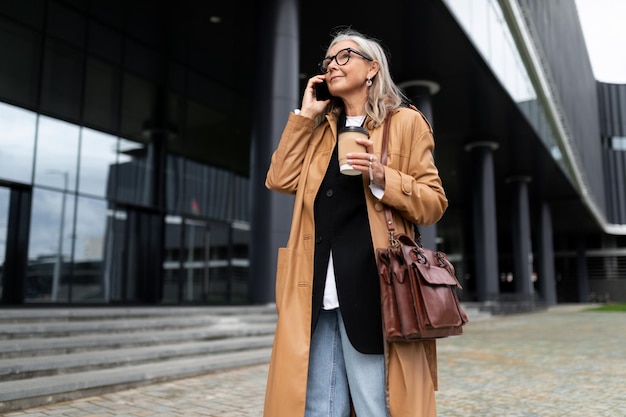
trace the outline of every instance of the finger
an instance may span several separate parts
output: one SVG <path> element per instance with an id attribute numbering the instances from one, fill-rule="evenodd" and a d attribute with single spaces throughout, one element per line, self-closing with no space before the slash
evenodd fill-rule
<path id="1" fill-rule="evenodd" d="M 346 154 L 347 158 L 357 160 L 360 162 L 368 162 L 369 164 L 369 159 L 371 154 L 369 153 L 357 152 L 359 153 L 350 153 Z"/>
<path id="2" fill-rule="evenodd" d="M 368 139 L 360 138 L 356 138 L 356 142 L 365 147 L 367 153 L 370 154 L 374 153 L 373 141 L 372 141 Z"/>

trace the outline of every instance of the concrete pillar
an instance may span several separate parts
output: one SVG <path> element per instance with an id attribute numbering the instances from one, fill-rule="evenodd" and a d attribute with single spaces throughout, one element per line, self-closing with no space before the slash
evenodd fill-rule
<path id="1" fill-rule="evenodd" d="M 538 220 L 537 236 L 538 272 L 538 281 L 540 293 L 544 301 L 548 306 L 557 304 L 556 285 L 554 259 L 553 228 L 552 223 L 551 212 L 548 204 L 544 201 L 540 206 Z"/>
<path id="2" fill-rule="evenodd" d="M 532 278 L 533 266 L 533 254 L 532 249 L 528 189 L 528 184 L 532 178 L 525 176 L 515 176 L 507 179 L 507 183 L 511 186 L 511 230 L 513 253 L 513 265 L 514 281 L 516 294 L 521 301 L 531 301 L 534 292 Z"/>
<path id="3" fill-rule="evenodd" d="M 294 197 L 268 191 L 264 184 L 272 154 L 278 143 L 290 111 L 300 106 L 302 92 L 299 88 L 299 16 L 297 0 L 270 0 L 260 9 L 259 24 L 257 36 L 257 55 L 255 63 L 257 78 L 255 84 L 257 88 L 254 95 L 254 125 L 252 130 L 250 163 L 251 211 L 250 268 L 250 303 L 268 303 L 275 301 L 275 282 L 277 251 L 279 247 L 285 246 L 288 238 Z"/>
<path id="4" fill-rule="evenodd" d="M 32 189 L 28 187 L 11 187 L 8 205 L 8 213 L 6 235 L 5 255 L 3 269 L 3 276 L 1 282 L 3 289 L 0 293 L 0 304 L 9 305 L 20 305 L 24 303 L 26 279 L 28 272 L 28 252 L 30 233 L 30 214 L 32 207 Z"/>
<path id="5" fill-rule="evenodd" d="M 495 197 L 495 182 L 493 164 L 493 153 L 499 146 L 496 142 L 479 141 L 465 145 L 465 150 L 471 152 L 473 172 L 474 177 L 471 183 L 473 188 L 472 194 L 473 198 L 472 205 L 473 231 L 472 230 L 473 239 L 475 266 L 476 292 L 478 301 L 489 301 L 496 300 L 499 296 L 498 252 L 497 237 L 497 217 Z"/>
<path id="6" fill-rule="evenodd" d="M 436 82 L 427 80 L 411 80 L 399 84 L 399 86 L 404 92 L 407 98 L 423 113 L 434 128 L 434 120 L 432 108 L 432 97 L 440 90 L 440 86 Z M 436 249 L 437 235 L 436 224 L 429 226 L 419 226 L 418 229 L 421 236 L 423 245 L 428 248 Z"/>
<path id="7" fill-rule="evenodd" d="M 589 302 L 589 285 L 588 270 L 586 256 L 586 245 L 584 237 L 577 237 L 576 258 L 576 271 L 578 295 L 578 302 L 584 303 Z"/>
<path id="8" fill-rule="evenodd" d="M 151 118 L 144 122 L 142 134 L 147 141 L 147 148 L 145 179 L 145 186 L 143 200 L 158 210 L 153 213 L 132 213 L 137 216 L 138 226 L 140 230 L 138 240 L 143 243 L 137 255 L 140 260 L 138 269 L 132 279 L 137 281 L 137 298 L 149 304 L 157 304 L 162 301 L 163 291 L 164 270 L 161 264 L 148 261 L 154 259 L 165 259 L 165 214 L 167 210 L 166 194 L 167 195 L 166 181 L 167 159 L 169 143 L 177 137 L 177 128 L 168 122 L 169 117 L 166 90 L 162 86 L 157 89 L 157 93 L 153 103 Z M 164 63 L 160 71 L 161 80 L 167 80 L 168 74 Z M 72 296 L 72 286 L 70 286 L 70 300 Z M 132 295 L 126 294 L 131 299 Z"/>

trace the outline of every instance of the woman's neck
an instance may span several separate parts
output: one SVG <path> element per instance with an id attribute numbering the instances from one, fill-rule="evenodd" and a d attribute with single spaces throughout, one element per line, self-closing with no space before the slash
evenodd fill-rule
<path id="1" fill-rule="evenodd" d="M 366 114 L 365 107 L 366 97 L 352 99 L 343 99 L 345 112 L 347 117 L 356 116 L 362 116 Z"/>

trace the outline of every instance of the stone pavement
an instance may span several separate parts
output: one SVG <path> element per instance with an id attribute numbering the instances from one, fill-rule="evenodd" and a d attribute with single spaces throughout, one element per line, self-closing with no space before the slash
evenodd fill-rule
<path id="1" fill-rule="evenodd" d="M 626 417 L 626 313 L 583 312 L 583 305 L 564 305 L 540 312 L 510 316 L 498 316 L 468 324 L 464 335 L 439 341 L 439 389 L 437 396 L 439 417 L 557 417 Z M 143 387 L 5 414 L 6 417 L 88 417 L 123 416 L 129 417 L 150 416 L 199 416 L 232 417 L 261 416 L 267 365 L 261 365 Z"/>

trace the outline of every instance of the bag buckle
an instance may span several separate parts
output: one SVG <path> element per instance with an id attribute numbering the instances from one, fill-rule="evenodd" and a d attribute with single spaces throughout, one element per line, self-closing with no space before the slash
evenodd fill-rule
<path id="1" fill-rule="evenodd" d="M 390 230 L 389 229 L 389 234 L 390 246 L 397 248 L 400 247 L 400 242 L 395 236 L 395 235 L 394 231 Z"/>

